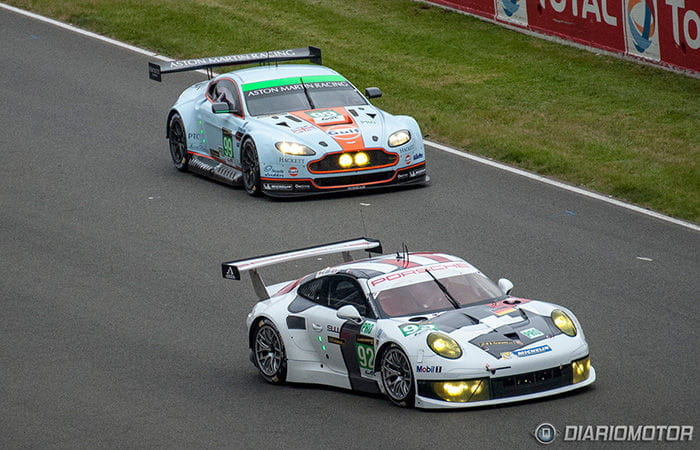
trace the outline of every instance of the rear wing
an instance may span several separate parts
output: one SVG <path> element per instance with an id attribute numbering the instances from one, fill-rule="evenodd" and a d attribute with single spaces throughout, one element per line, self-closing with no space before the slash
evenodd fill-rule
<path id="1" fill-rule="evenodd" d="M 299 249 L 281 253 L 265 255 L 252 258 L 222 263 L 222 276 L 227 279 L 240 280 L 242 272 L 249 272 L 255 292 L 261 300 L 269 298 L 270 294 L 257 270 L 262 267 L 322 255 L 341 253 L 345 262 L 349 262 L 353 260 L 350 254 L 351 251 L 362 250 L 373 253 L 383 253 L 380 240 L 365 238 L 358 238 L 351 240 L 341 241 L 333 243 Z"/>
<path id="2" fill-rule="evenodd" d="M 269 51 L 263 52 L 224 56 L 179 60 L 165 62 L 159 63 L 149 62 L 149 78 L 156 81 L 160 82 L 162 74 L 196 70 L 205 68 L 210 69 L 214 67 L 223 66 L 251 64 L 262 63 L 274 63 L 286 61 L 303 60 L 309 60 L 313 63 L 317 64 L 321 64 L 321 49 L 310 46 L 305 48 Z"/>

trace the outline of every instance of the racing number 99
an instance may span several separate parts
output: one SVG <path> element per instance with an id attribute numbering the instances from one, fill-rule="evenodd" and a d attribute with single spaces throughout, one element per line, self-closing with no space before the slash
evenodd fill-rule
<path id="1" fill-rule="evenodd" d="M 356 344 L 356 351 L 359 365 L 362 369 L 374 370 L 375 348 L 372 346 L 364 344 Z"/>
<path id="2" fill-rule="evenodd" d="M 222 155 L 229 158 L 233 158 L 233 138 L 232 134 L 229 130 L 223 129 L 222 132 Z"/>

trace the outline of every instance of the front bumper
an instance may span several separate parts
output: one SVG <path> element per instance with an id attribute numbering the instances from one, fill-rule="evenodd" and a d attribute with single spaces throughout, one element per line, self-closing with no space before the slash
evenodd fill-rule
<path id="1" fill-rule="evenodd" d="M 426 389 L 427 381 L 418 380 L 418 392 L 415 403 L 415 407 L 427 409 L 467 408 L 502 404 L 528 400 L 560 394 L 582 388 L 593 383 L 596 378 L 595 368 L 591 367 L 588 378 L 577 383 L 571 383 L 570 373 L 565 370 L 555 376 L 550 376 L 538 383 L 537 374 L 557 369 L 552 368 L 521 375 L 506 377 L 494 377 L 488 378 L 488 388 L 491 395 L 489 400 L 465 402 L 450 402 L 436 398 Z"/>
<path id="2" fill-rule="evenodd" d="M 425 161 L 421 163 L 395 170 L 372 171 L 372 172 L 351 175 L 339 174 L 332 174 L 328 176 L 321 176 L 314 178 L 261 178 L 263 194 L 273 197 L 289 197 L 315 195 L 327 193 L 389 187 L 394 186 L 405 186 L 425 184 L 429 183 L 430 179 L 427 173 Z"/>

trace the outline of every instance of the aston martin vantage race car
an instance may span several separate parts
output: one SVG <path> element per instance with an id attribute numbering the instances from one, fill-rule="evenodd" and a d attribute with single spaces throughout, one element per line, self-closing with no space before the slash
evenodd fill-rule
<path id="1" fill-rule="evenodd" d="M 261 66 L 232 71 L 193 85 L 182 93 L 167 115 L 166 132 L 172 158 L 177 170 L 194 172 L 233 185 L 242 185 L 250 195 L 290 196 L 398 185 L 428 184 L 429 180 L 426 170 L 424 145 L 418 124 L 410 116 L 394 116 L 371 105 L 367 99 L 381 97 L 382 91 L 375 87 L 366 88 L 364 97 L 344 76 L 321 64 L 320 48 L 304 48 L 149 64 L 149 78 L 160 81 L 163 73 L 207 69 L 210 74 L 213 67 L 260 63 Z M 313 64 L 278 64 L 296 60 L 310 60 Z"/>
<path id="2" fill-rule="evenodd" d="M 381 242 L 371 239 L 360 238 L 276 254 L 222 263 L 223 278 L 239 280 L 242 273 L 248 272 L 259 299 L 248 316 L 247 322 L 251 360 L 265 380 L 275 385 L 289 382 L 316 383 L 372 393 L 384 393 L 395 405 L 425 408 L 453 408 L 489 405 L 530 399 L 562 393 L 587 386 L 594 382 L 596 375 L 589 358 L 589 349 L 579 322 L 569 309 L 554 304 L 510 296 L 513 283 L 503 278 L 496 284 L 465 260 L 442 253 L 406 251 L 353 261 L 349 253 L 355 249 L 382 254 Z M 268 286 L 263 281 L 257 269 L 270 265 L 340 252 L 346 262 L 293 280 Z"/>

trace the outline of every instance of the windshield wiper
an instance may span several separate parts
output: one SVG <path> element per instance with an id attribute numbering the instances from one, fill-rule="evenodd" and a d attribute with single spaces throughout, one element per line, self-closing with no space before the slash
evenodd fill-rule
<path id="1" fill-rule="evenodd" d="M 308 91 L 305 85 L 302 80 L 302 83 L 301 83 L 304 90 L 305 95 L 311 107 L 311 109 L 316 109 L 314 103 L 308 93 Z"/>
<path id="2" fill-rule="evenodd" d="M 460 309 L 462 307 L 461 306 L 454 298 L 443 284 L 427 269 L 425 271 L 430 275 L 441 290 L 447 297 L 448 299 L 451 303 L 456 309 Z"/>

